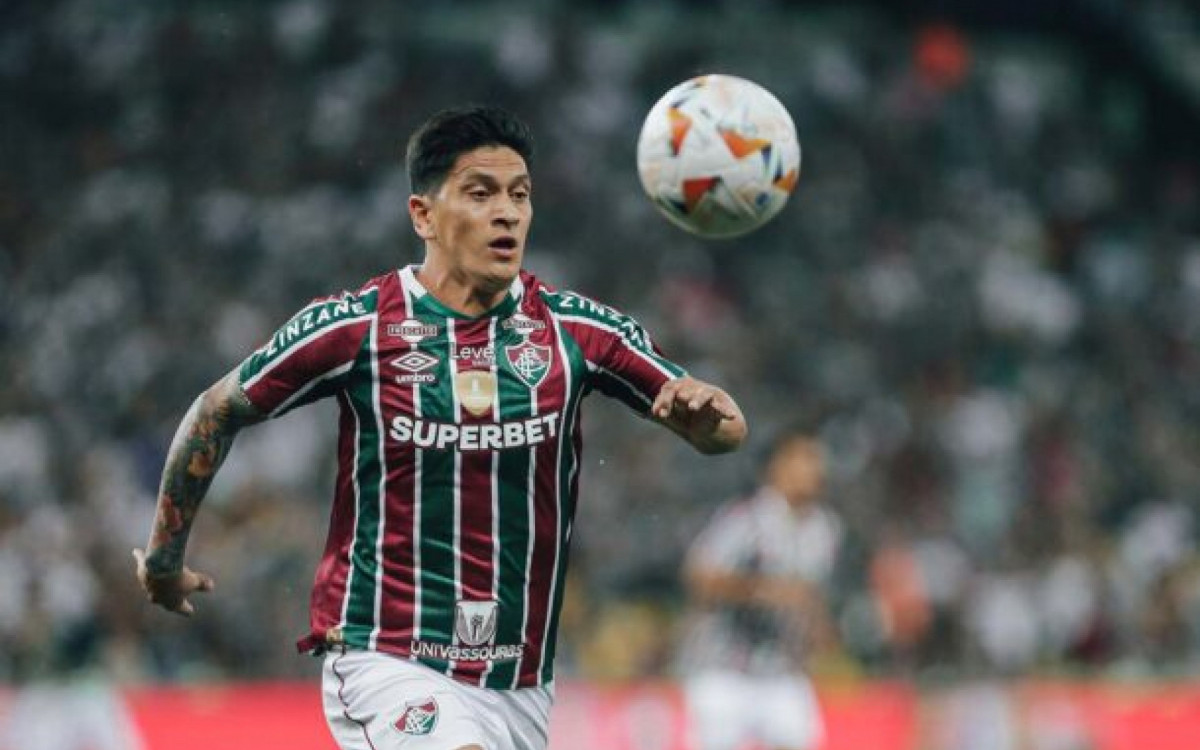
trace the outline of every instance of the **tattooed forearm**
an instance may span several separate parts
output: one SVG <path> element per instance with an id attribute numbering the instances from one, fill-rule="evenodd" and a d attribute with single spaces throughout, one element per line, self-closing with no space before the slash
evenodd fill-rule
<path id="1" fill-rule="evenodd" d="M 146 566 L 150 574 L 161 575 L 175 573 L 182 569 L 184 552 L 192 524 L 201 502 L 240 428 L 263 419 L 246 398 L 237 381 L 236 373 L 231 373 L 203 394 L 194 402 L 177 429 L 169 451 L 160 486 L 156 516 L 147 549 Z"/>

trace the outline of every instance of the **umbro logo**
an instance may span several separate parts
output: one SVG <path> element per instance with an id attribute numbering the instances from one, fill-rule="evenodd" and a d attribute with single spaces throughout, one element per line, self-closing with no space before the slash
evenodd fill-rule
<path id="1" fill-rule="evenodd" d="M 439 361 L 437 357 L 420 351 L 411 351 L 391 361 L 393 365 L 408 372 L 420 372 L 428 369 L 436 365 Z"/>
<path id="2" fill-rule="evenodd" d="M 421 351 L 410 351 L 392 360 L 390 364 L 406 372 L 395 376 L 396 382 L 403 385 L 423 383 L 427 384 L 436 382 L 437 376 L 434 372 L 425 372 L 436 366 L 440 362 L 437 357 Z"/>

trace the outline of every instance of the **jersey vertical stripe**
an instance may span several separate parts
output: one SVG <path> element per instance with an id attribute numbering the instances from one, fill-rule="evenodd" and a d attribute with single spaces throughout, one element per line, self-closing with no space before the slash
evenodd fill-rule
<path id="1" fill-rule="evenodd" d="M 416 575 L 417 565 L 414 533 L 420 498 L 418 478 L 420 470 L 420 454 L 413 445 L 393 446 L 388 452 L 385 514 L 382 567 L 383 571 L 382 590 L 387 605 L 381 613 L 377 643 L 393 644 L 410 642 L 416 621 Z M 404 380 L 402 362 L 395 353 L 384 355 L 382 346 L 379 362 L 381 384 L 387 385 L 381 405 L 386 413 L 414 413 L 418 411 L 415 385 Z M 382 285 L 389 293 L 381 300 L 380 317 L 384 320 L 405 318 L 410 314 L 411 300 L 400 286 L 398 276 L 393 274 L 387 277 Z M 383 336 L 385 344 L 389 338 L 385 324 Z M 384 423 L 385 436 L 389 426 Z"/>
<path id="2" fill-rule="evenodd" d="M 378 527 L 376 531 L 375 561 L 374 602 L 372 629 L 369 642 L 370 648 L 375 649 L 380 627 L 383 596 L 383 545 L 386 520 L 386 501 L 387 463 L 384 439 L 383 416 L 380 393 L 380 366 L 378 354 L 378 316 L 372 323 L 370 334 L 370 349 L 372 413 L 377 444 L 376 460 L 378 477 L 377 482 L 378 492 L 376 500 L 377 505 Z"/>
<path id="3" fill-rule="evenodd" d="M 359 516 L 358 469 L 358 443 L 361 431 L 358 413 L 350 404 L 348 396 L 343 392 L 338 395 L 340 412 L 339 449 L 339 465 L 351 467 L 349 472 L 339 472 L 337 495 L 331 511 L 331 523 L 322 564 L 317 573 L 317 578 L 327 577 L 331 585 L 324 589 L 313 587 L 313 612 L 322 613 L 333 607 L 333 601 L 337 600 L 336 632 L 345 633 L 350 588 L 349 583 L 353 568 L 354 543 Z M 327 572 L 321 569 L 327 565 L 331 568 Z"/>
<path id="4" fill-rule="evenodd" d="M 563 425 L 559 435 L 558 459 L 556 473 L 561 509 L 559 516 L 557 539 L 560 545 L 553 580 L 549 614 L 543 639 L 542 659 L 539 668 L 539 681 L 546 682 L 552 679 L 552 667 L 556 650 L 556 636 L 566 583 L 566 571 L 569 558 L 570 529 L 575 513 L 575 495 L 572 491 L 577 485 L 582 436 L 579 427 L 579 408 L 582 397 L 581 389 L 570 387 L 569 382 L 566 391 L 568 398 L 563 414 Z M 584 373 L 586 368 L 582 354 L 572 339 L 560 330 L 558 339 L 560 360 L 571 365 L 563 369 L 567 372 Z"/>
<path id="5" fill-rule="evenodd" d="M 498 532 L 497 555 L 499 562 L 497 573 L 497 596 L 500 611 L 496 639 L 497 643 L 523 643 L 528 610 L 527 589 L 533 541 L 533 478 L 536 467 L 535 451 L 528 449 L 504 451 L 497 456 L 497 475 L 505 479 L 499 483 L 497 505 L 501 510 L 501 517 L 497 519 Z M 515 378 L 500 378 L 498 390 L 500 409 L 496 421 L 512 421 L 537 416 L 536 402 L 529 390 Z M 506 688 L 515 687 L 519 676 L 518 660 L 495 663 L 484 684 L 488 687 Z M 504 331 L 496 334 L 497 341 L 506 344 L 515 341 L 512 332 Z"/>
<path id="6" fill-rule="evenodd" d="M 414 427 L 414 441 L 421 453 L 421 471 L 419 478 L 423 500 L 420 515 L 420 565 L 418 572 L 421 582 L 421 628 L 416 640 L 447 644 L 452 643 L 456 562 L 454 554 L 456 461 L 454 451 L 436 450 L 433 418 L 449 419 L 454 412 L 453 378 L 454 366 L 447 340 L 434 338 L 414 345 L 413 349 L 432 354 L 439 361 L 432 369 L 436 376 L 435 382 L 420 384 L 421 417 L 431 418 Z M 436 315 L 419 300 L 414 304 L 422 321 L 438 321 L 449 330 L 448 320 Z M 424 656 L 421 661 L 439 671 L 445 671 L 449 665 L 448 660 Z"/>
<path id="7" fill-rule="evenodd" d="M 378 554 L 378 542 L 381 475 L 380 459 L 377 453 L 380 437 L 377 433 L 378 423 L 375 413 L 376 404 L 374 395 L 376 384 L 370 359 L 372 353 L 367 351 L 363 367 L 364 377 L 356 378 L 346 392 L 350 406 L 354 413 L 357 430 L 355 460 L 353 472 L 357 513 L 354 534 L 346 618 L 347 624 L 344 635 L 347 642 L 363 647 L 369 647 L 374 629 Z"/>
<path id="8" fill-rule="evenodd" d="M 456 517 L 457 599 L 468 602 L 490 602 L 493 582 L 492 560 L 494 540 L 492 534 L 492 467 L 495 453 L 488 451 L 455 451 L 459 461 L 458 486 L 458 513 Z M 464 413 L 461 393 L 457 421 L 464 424 L 477 424 L 494 421 L 498 396 L 497 379 L 496 347 L 491 335 L 494 319 L 454 321 L 457 345 L 470 354 L 466 357 L 457 357 L 462 372 L 486 373 L 487 382 L 492 383 L 487 403 L 473 402 Z M 486 665 L 482 660 L 462 661 L 456 665 L 461 677 L 467 681 L 480 682 Z M 455 612 L 455 642 L 460 643 L 463 635 L 457 628 L 459 613 Z M 470 632 L 472 627 L 469 621 L 464 622 Z M 477 646 L 487 644 L 473 643 L 466 645 Z"/>
<path id="9" fill-rule="evenodd" d="M 559 443 L 556 439 L 539 444 L 535 450 L 537 470 L 534 474 L 533 508 L 534 546 L 529 567 L 532 576 L 527 588 L 529 614 L 526 625 L 525 640 L 528 646 L 522 660 L 520 684 L 531 684 L 540 672 L 542 655 L 546 647 L 546 634 L 555 588 L 554 575 L 558 568 L 560 545 L 558 530 L 564 510 L 558 491 L 557 482 Z M 551 405 L 569 401 L 573 385 L 568 360 L 561 356 L 561 328 L 551 327 L 551 344 L 554 355 L 550 371 L 535 392 L 539 412 L 546 412 Z M 566 425 L 560 422 L 558 437 Z"/>
<path id="10" fill-rule="evenodd" d="M 457 450 L 451 453 L 453 460 L 452 493 L 453 521 L 452 519 L 453 580 L 455 607 L 454 617 L 457 618 L 457 602 L 463 599 L 462 584 L 462 503 L 463 499 L 462 476 L 463 454 Z M 459 362 L 455 354 L 458 347 L 460 331 L 456 319 L 448 319 L 447 324 L 447 340 L 452 373 L 457 379 Z M 463 420 L 462 405 L 456 381 L 452 380 L 451 395 L 453 424 L 461 424 Z M 446 662 L 446 673 L 451 676 L 456 670 L 456 662 L 451 659 Z M 456 628 L 451 628 L 451 642 L 456 644 L 460 641 Z"/>
<path id="11" fill-rule="evenodd" d="M 499 567 L 500 563 L 499 556 L 501 541 L 499 534 L 499 481 L 498 468 L 499 460 L 497 454 L 489 454 L 487 484 L 487 492 L 490 504 L 490 519 L 491 523 L 489 537 L 491 573 L 487 598 L 498 603 Z M 500 343 L 497 336 L 497 321 L 493 317 L 488 324 L 488 341 L 494 352 L 499 350 Z M 500 418 L 500 390 L 498 382 L 491 412 L 493 421 L 498 423 Z M 479 686 L 486 686 L 495 662 L 490 661 L 485 664 L 478 682 Z M 498 374 L 498 368 L 494 363 L 492 368 L 493 374 Z"/>

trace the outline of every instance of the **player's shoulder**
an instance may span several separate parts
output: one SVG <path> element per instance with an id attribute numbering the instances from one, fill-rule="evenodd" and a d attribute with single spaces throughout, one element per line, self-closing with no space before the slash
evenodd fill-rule
<path id="1" fill-rule="evenodd" d="M 629 317 L 609 304 L 601 302 L 593 297 L 575 290 L 567 289 L 559 289 L 530 276 L 525 288 L 532 291 L 551 312 L 567 320 L 587 321 L 614 326 L 621 326 Z"/>
<path id="2" fill-rule="evenodd" d="M 371 278 L 355 286 L 346 287 L 315 298 L 308 304 L 312 306 L 336 305 L 340 308 L 349 308 L 353 314 L 360 315 L 373 313 L 377 309 L 380 295 L 384 293 L 390 285 L 396 283 L 389 278 L 395 274 L 384 273 Z"/>
<path id="3" fill-rule="evenodd" d="M 401 287 L 398 275 L 395 271 L 389 271 L 369 278 L 354 290 L 342 293 L 377 304 L 379 297 L 385 295 L 391 295 L 399 292 Z"/>

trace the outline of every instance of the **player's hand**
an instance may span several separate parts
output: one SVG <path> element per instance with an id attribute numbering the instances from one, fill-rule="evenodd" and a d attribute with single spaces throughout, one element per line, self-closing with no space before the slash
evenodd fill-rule
<path id="1" fill-rule="evenodd" d="M 739 407 L 725 391 L 713 385 L 686 376 L 669 381 L 663 385 L 651 407 L 651 415 L 681 435 L 700 451 L 706 453 L 721 453 L 736 449 L 746 437 L 746 424 Z"/>
<path id="2" fill-rule="evenodd" d="M 688 376 L 669 381 L 662 386 L 652 406 L 652 414 L 663 420 L 674 418 L 689 422 L 697 420 L 704 420 L 716 423 L 726 419 L 736 419 L 740 417 L 740 412 L 730 397 L 721 389 Z"/>
<path id="3" fill-rule="evenodd" d="M 191 616 L 196 610 L 187 597 L 196 592 L 208 592 L 214 589 L 214 581 L 210 576 L 193 571 L 185 566 L 180 572 L 169 574 L 151 574 L 147 568 L 144 549 L 136 548 L 131 552 L 135 560 L 137 577 L 149 601 L 175 613 L 185 616 Z"/>

